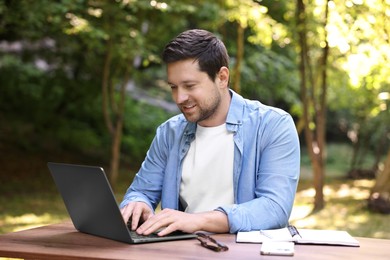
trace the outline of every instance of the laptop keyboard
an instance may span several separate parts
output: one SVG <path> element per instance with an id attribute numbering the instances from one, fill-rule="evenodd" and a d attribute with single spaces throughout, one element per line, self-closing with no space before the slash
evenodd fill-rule
<path id="1" fill-rule="evenodd" d="M 153 238 L 161 238 L 157 233 L 163 229 L 160 229 L 155 232 L 148 235 L 141 235 L 137 233 L 136 232 L 136 231 L 131 230 L 131 225 L 130 220 L 128 223 L 127 221 L 127 226 L 130 232 L 130 236 L 134 239 L 138 239 Z M 175 231 L 167 235 L 165 235 L 166 237 L 175 236 L 187 234 L 181 231 Z"/>
<path id="2" fill-rule="evenodd" d="M 141 235 L 137 233 L 134 231 L 130 231 L 130 235 L 133 239 L 137 239 L 152 238 L 158 238 L 159 236 L 155 233 L 154 233 L 147 235 Z"/>
<path id="3" fill-rule="evenodd" d="M 128 221 L 127 224 L 127 226 L 130 232 L 131 237 L 134 239 L 152 238 L 160 237 L 156 234 L 160 231 L 159 230 L 155 232 L 148 235 L 141 235 L 137 233 L 136 232 L 136 231 L 131 230 L 131 221 Z"/>

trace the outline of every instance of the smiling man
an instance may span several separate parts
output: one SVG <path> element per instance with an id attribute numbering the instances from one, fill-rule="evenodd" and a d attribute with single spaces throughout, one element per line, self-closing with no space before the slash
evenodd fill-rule
<path id="1" fill-rule="evenodd" d="M 291 212 L 299 177 L 300 163 L 300 150 L 298 138 L 294 123 L 290 115 L 284 111 L 242 97 L 229 88 L 229 58 L 224 44 L 213 34 L 205 30 L 193 29 L 181 33 L 166 46 L 163 53 L 163 60 L 167 66 L 167 80 L 172 90 L 172 96 L 182 113 L 171 118 L 158 127 L 155 137 L 140 169 L 126 193 L 120 207 L 125 220 L 132 219 L 132 229 L 141 234 L 147 235 L 165 226 L 158 234 L 162 236 L 177 230 L 188 232 L 204 231 L 222 233 L 286 227 Z M 162 211 L 155 213 L 156 208 L 161 201 Z"/>

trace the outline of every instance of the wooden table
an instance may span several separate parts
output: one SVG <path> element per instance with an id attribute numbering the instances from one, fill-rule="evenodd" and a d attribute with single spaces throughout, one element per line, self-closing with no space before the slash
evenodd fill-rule
<path id="1" fill-rule="evenodd" d="M 235 242 L 235 235 L 227 234 L 212 235 L 218 240 L 228 245 L 229 250 L 225 252 L 216 252 L 203 248 L 196 239 L 135 245 L 131 245 L 77 232 L 70 222 L 66 222 L 8 234 L 0 235 L 0 257 L 6 257 L 30 259 L 223 259 L 267 259 L 271 260 L 292 258 L 284 256 L 260 256 L 260 244 L 244 244 Z M 390 259 L 390 240 L 365 238 L 358 238 L 361 247 L 324 246 L 304 245 L 296 245 L 294 259 L 351 259 L 355 260 L 362 259 Z"/>

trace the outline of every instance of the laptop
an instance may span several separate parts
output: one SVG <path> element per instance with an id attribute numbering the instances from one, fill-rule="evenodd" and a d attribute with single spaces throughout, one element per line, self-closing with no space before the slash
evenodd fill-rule
<path id="1" fill-rule="evenodd" d="M 131 244 L 166 241 L 195 238 L 196 234 L 191 234 L 178 231 L 162 237 L 157 236 L 157 234 L 152 234 L 148 236 L 139 236 L 136 232 L 129 229 L 122 216 L 114 195 L 103 168 L 94 166 L 77 165 L 49 162 L 48 167 L 56 185 L 62 197 L 67 210 L 74 226 L 80 232 L 106 238 Z"/>

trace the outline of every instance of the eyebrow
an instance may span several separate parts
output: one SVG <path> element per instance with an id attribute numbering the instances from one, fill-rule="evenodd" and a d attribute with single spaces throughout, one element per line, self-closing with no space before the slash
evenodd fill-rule
<path id="1" fill-rule="evenodd" d="M 186 80 L 179 83 L 182 84 L 186 84 L 184 85 L 188 84 L 197 83 L 200 81 L 196 80 Z M 169 81 L 167 81 L 168 86 L 169 85 L 173 85 L 175 86 L 177 85 Z"/>

